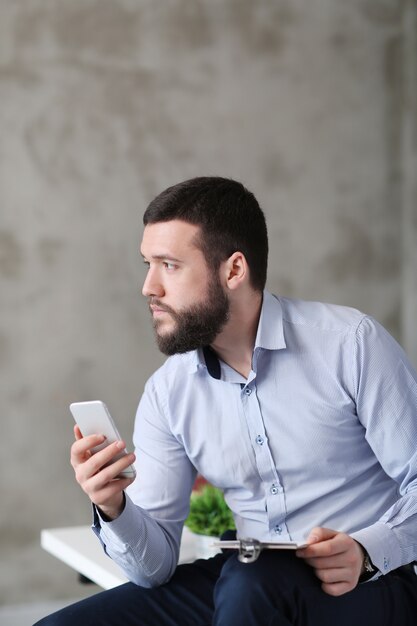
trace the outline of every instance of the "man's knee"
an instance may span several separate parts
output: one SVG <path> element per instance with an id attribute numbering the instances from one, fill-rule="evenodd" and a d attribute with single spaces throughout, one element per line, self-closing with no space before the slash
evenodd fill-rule
<path id="1" fill-rule="evenodd" d="M 128 583 L 109 590 L 100 592 L 77 602 L 69 605 L 50 615 L 45 617 L 33 625 L 36 626 L 74 626 L 74 624 L 82 624 L 82 626 L 97 626 L 98 623 L 105 625 L 109 624 L 118 624 L 118 607 L 122 606 L 131 588 L 133 593 L 136 587 Z"/>
<path id="2" fill-rule="evenodd" d="M 68 606 L 67 608 L 60 610 L 41 619 L 32 626 L 71 626 L 77 622 L 75 620 L 79 619 L 79 617 L 75 616 Z M 78 621 L 79 624 L 83 623 L 83 626 L 87 624 L 87 622 L 80 620 L 82 621 Z"/>

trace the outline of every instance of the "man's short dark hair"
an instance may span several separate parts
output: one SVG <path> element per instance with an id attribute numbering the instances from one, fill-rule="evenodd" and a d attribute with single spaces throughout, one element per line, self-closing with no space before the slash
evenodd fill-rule
<path id="1" fill-rule="evenodd" d="M 266 282 L 268 251 L 267 229 L 264 215 L 254 195 L 239 182 L 221 177 L 197 177 L 177 184 L 168 188 L 157 196 L 149 205 L 144 214 L 143 221 L 144 225 L 175 220 L 181 220 L 199 226 L 202 234 L 196 244 L 202 251 L 209 266 L 217 270 L 222 262 L 238 250 L 244 254 L 250 270 L 250 281 L 253 288 L 262 291 Z"/>

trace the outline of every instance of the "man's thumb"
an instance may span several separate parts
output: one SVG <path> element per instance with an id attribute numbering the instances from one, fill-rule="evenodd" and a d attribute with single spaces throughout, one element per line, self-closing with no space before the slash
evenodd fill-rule
<path id="1" fill-rule="evenodd" d="M 333 538 L 335 536 L 336 532 L 330 529 L 319 527 L 314 527 L 310 532 L 307 539 L 306 544 L 312 544 Z"/>

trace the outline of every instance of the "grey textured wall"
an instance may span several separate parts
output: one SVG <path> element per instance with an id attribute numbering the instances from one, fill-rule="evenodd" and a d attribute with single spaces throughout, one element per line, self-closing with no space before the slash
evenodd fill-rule
<path id="1" fill-rule="evenodd" d="M 147 376 L 163 360 L 155 348 L 146 307 L 139 295 L 142 273 L 138 252 L 142 212 L 153 196 L 168 185 L 195 175 L 217 174 L 239 178 L 257 195 L 268 217 L 271 246 L 269 288 L 284 295 L 349 304 L 373 314 L 399 339 L 407 342 L 417 363 L 414 323 L 416 311 L 416 104 L 415 27 L 416 3 L 412 0 L 313 0 L 200 0 L 160 2 L 153 0 L 4 0 L 0 1 L 0 396 L 2 425 L 0 471 L 2 477 L 0 603 L 78 594 L 71 572 L 38 549 L 40 528 L 89 522 L 90 508 L 75 484 L 68 459 L 73 427 L 67 406 L 73 400 L 103 398 L 129 439 L 135 408 Z"/>

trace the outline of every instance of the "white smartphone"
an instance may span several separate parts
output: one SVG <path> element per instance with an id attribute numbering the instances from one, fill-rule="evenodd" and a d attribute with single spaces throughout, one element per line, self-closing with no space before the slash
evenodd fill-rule
<path id="1" fill-rule="evenodd" d="M 78 402 L 70 404 L 70 410 L 83 436 L 88 436 L 94 434 L 103 434 L 107 439 L 101 444 L 92 449 L 91 452 L 95 453 L 112 443 L 121 439 L 120 435 L 106 406 L 102 401 L 89 401 L 87 402 Z M 120 473 L 119 477 L 124 478 L 131 478 L 136 476 L 136 472 L 133 466 L 130 465 Z M 127 454 L 126 448 L 115 456 L 108 465 Z"/>

